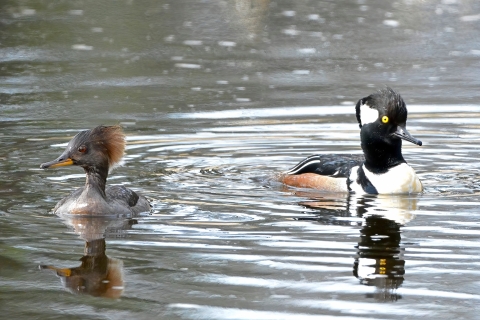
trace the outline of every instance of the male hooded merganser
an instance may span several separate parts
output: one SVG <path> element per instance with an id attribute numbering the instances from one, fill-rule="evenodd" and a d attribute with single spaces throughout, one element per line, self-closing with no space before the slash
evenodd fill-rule
<path id="1" fill-rule="evenodd" d="M 56 160 L 41 164 L 40 168 L 44 169 L 75 165 L 82 167 L 86 174 L 86 182 L 85 186 L 74 191 L 70 195 L 58 202 L 53 211 L 57 214 L 117 215 L 123 215 L 128 216 L 150 211 L 150 204 L 146 198 L 123 186 L 105 186 L 109 170 L 119 162 L 124 154 L 125 144 L 125 137 L 120 126 L 99 126 L 93 129 L 82 131 L 75 136 L 69 143 L 65 151 Z"/>
<path id="2" fill-rule="evenodd" d="M 356 105 L 356 117 L 361 129 L 361 145 L 364 155 L 339 156 L 331 155 L 318 155 L 310 156 L 282 175 L 281 182 L 288 185 L 305 188 L 313 188 L 331 192 L 352 192 L 360 194 L 394 194 L 419 193 L 423 191 L 423 187 L 415 172 L 404 159 L 401 151 L 402 139 L 420 146 L 422 142 L 413 137 L 406 129 L 407 111 L 405 103 L 399 94 L 388 87 L 358 101 Z"/>

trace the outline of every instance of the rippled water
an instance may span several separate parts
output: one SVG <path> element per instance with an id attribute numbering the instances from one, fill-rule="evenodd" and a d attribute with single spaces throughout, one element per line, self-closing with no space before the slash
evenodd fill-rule
<path id="1" fill-rule="evenodd" d="M 0 311 L 9 319 L 317 319 L 402 319 L 407 318 L 476 319 L 479 301 L 480 227 L 477 207 L 480 203 L 480 184 L 478 180 L 480 131 L 478 86 L 480 6 L 476 1 L 367 1 L 347 2 L 315 1 L 211 1 L 78 2 L 8 1 L 0 3 L 0 133 L 3 151 L 0 155 Z M 386 84 L 401 92 L 409 107 L 408 130 L 425 143 L 422 147 L 404 144 L 404 156 L 421 177 L 427 191 L 419 196 L 346 196 L 288 188 L 275 181 L 275 176 L 308 155 L 319 153 L 360 153 L 358 127 L 353 111 L 354 102 Z M 92 218 L 61 218 L 48 213 L 56 202 L 85 181 L 80 168 L 40 171 L 39 164 L 57 157 L 75 132 L 98 125 L 121 123 L 127 135 L 128 145 L 124 165 L 111 173 L 109 183 L 124 184 L 147 196 L 153 202 L 153 214 L 128 220 Z"/>

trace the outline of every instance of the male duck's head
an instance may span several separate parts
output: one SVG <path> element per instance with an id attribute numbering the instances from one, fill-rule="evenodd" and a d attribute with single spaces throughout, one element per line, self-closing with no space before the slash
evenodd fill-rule
<path id="1" fill-rule="evenodd" d="M 394 143 L 400 139 L 413 143 L 420 146 L 423 145 L 421 141 L 413 137 L 406 129 L 407 113 L 406 105 L 400 95 L 388 87 L 359 100 L 356 105 L 356 117 L 360 127 L 369 129 L 364 131 L 373 137 L 374 135 L 388 143 L 390 142 Z M 364 129 L 361 130 L 363 134 Z"/>

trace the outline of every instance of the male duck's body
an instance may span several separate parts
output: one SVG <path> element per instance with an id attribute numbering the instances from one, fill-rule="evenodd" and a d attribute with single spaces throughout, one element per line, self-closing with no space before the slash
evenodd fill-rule
<path id="1" fill-rule="evenodd" d="M 406 129 L 407 109 L 401 96 L 389 88 L 387 88 L 364 98 L 359 100 L 356 106 L 356 115 L 361 131 L 361 145 L 364 155 L 315 155 L 307 158 L 282 175 L 281 180 L 284 184 L 305 188 L 314 188 L 329 192 L 353 192 L 359 194 L 392 194 L 419 193 L 423 191 L 423 187 L 415 172 L 404 159 L 401 151 L 402 139 L 421 146 L 422 142 L 410 135 Z"/>
<path id="2" fill-rule="evenodd" d="M 93 129 L 80 132 L 70 141 L 65 151 L 57 159 L 40 165 L 43 169 L 74 165 L 82 166 L 86 174 L 86 184 L 58 202 L 53 211 L 57 214 L 125 215 L 127 216 L 150 211 L 150 204 L 146 198 L 123 186 L 106 186 L 106 181 L 109 169 L 119 162 L 123 155 L 125 147 L 125 138 L 119 126 L 100 126 Z"/>

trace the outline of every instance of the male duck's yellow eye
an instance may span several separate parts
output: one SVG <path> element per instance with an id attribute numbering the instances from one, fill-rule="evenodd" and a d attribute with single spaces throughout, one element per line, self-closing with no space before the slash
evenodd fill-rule
<path id="1" fill-rule="evenodd" d="M 387 116 L 383 116 L 382 118 L 382 122 L 386 124 L 387 123 L 389 122 L 389 118 Z"/>

